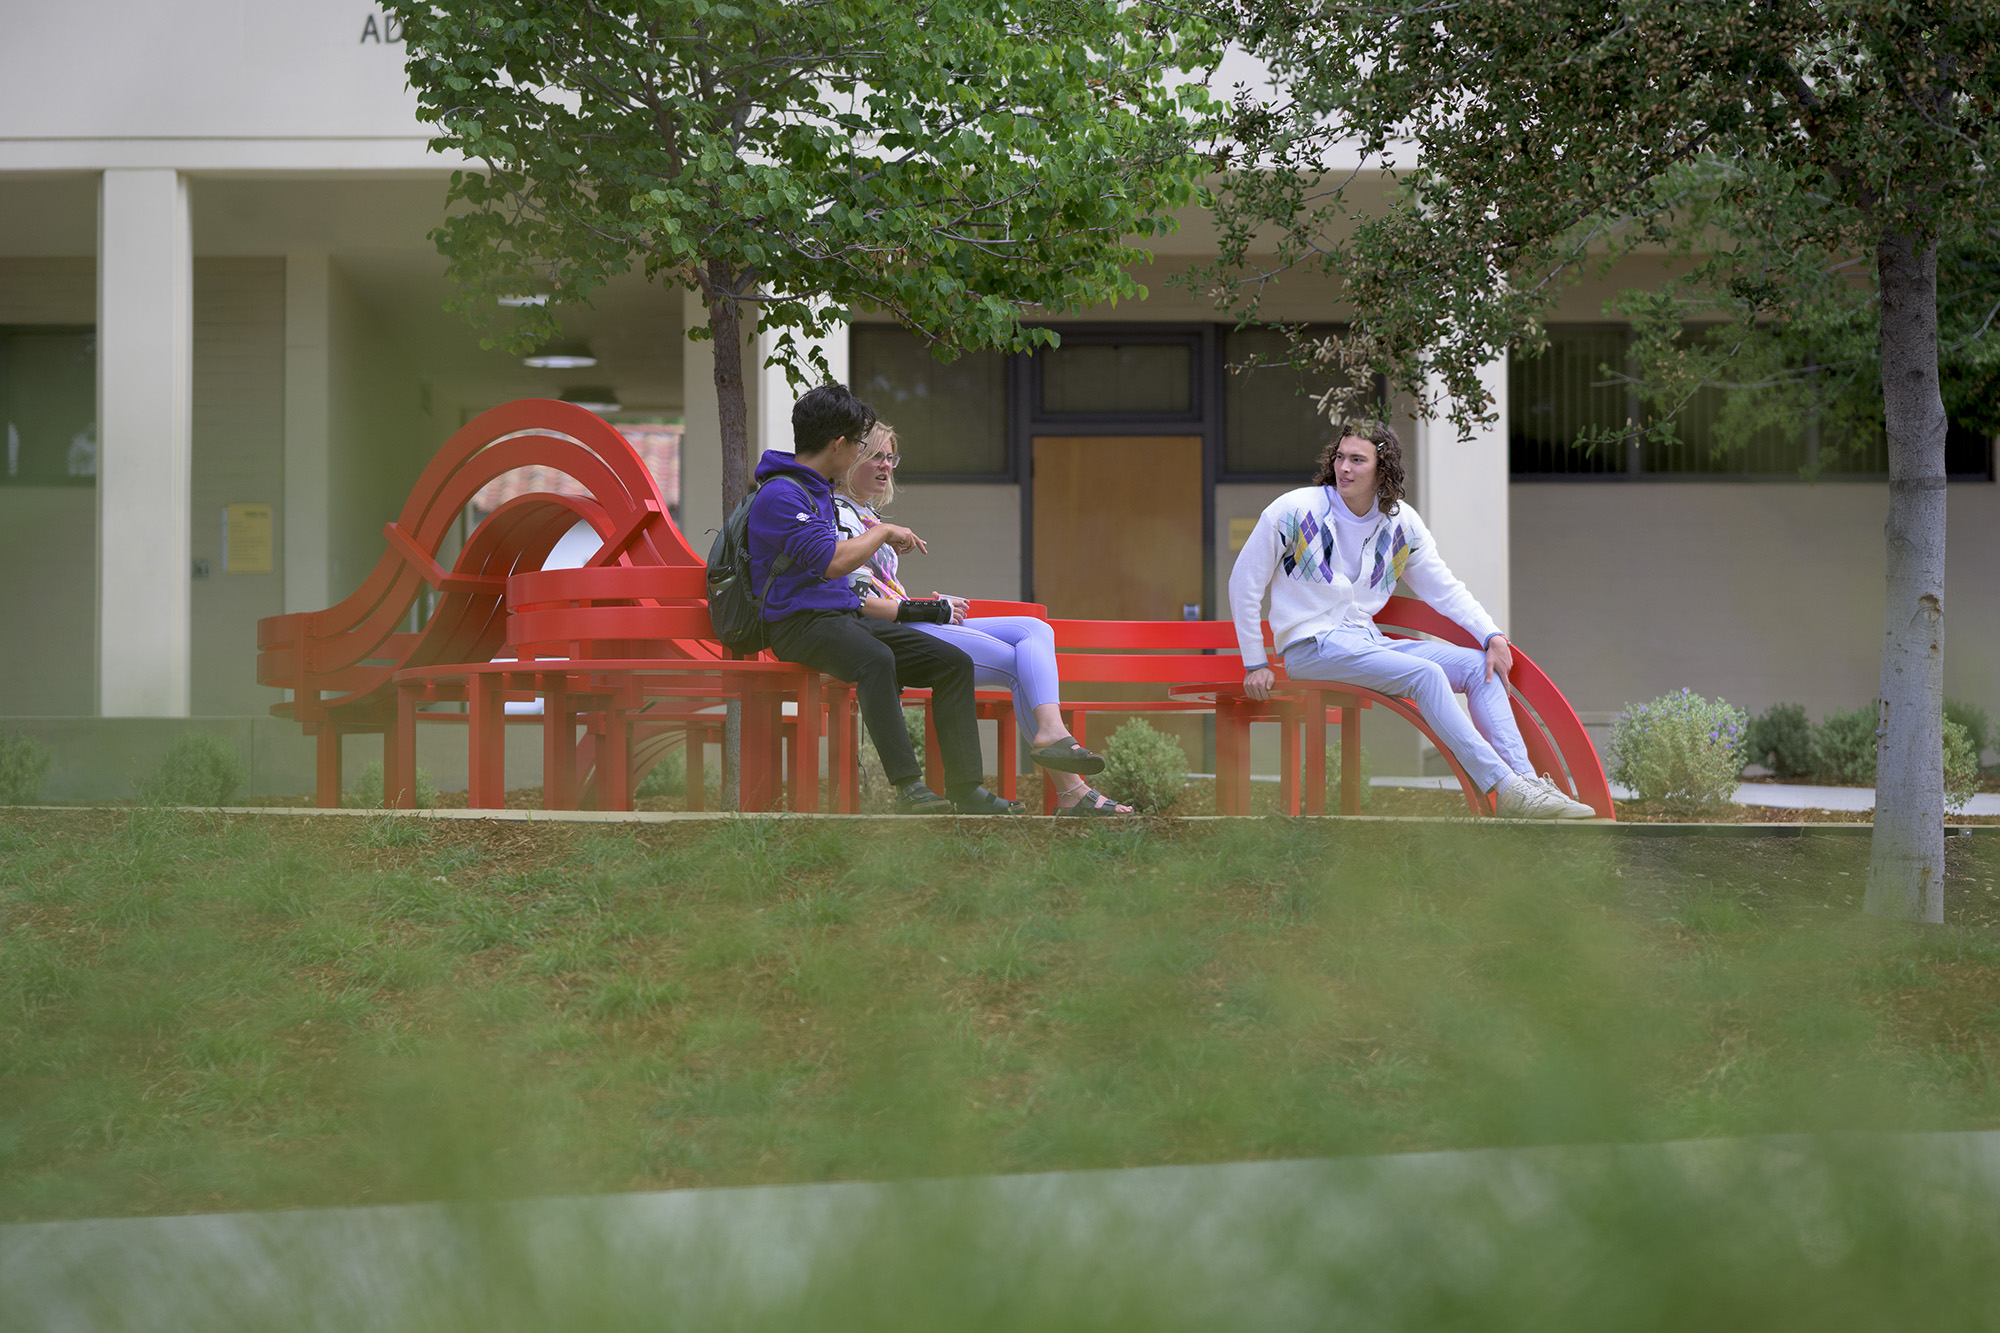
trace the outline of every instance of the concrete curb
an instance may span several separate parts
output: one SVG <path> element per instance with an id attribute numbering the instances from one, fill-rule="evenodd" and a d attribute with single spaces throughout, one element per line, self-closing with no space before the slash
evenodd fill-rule
<path id="1" fill-rule="evenodd" d="M 906 825 L 949 820 L 1006 820 L 1013 823 L 1071 827 L 1116 827 L 1108 821 L 1087 821 L 1058 816 L 932 816 L 774 812 L 583 811 L 432 809 L 402 811 L 259 806 L 255 807 L 154 807 L 179 813 L 261 817 L 383 820 L 486 821 L 494 823 L 636 825 L 762 820 Z M 1133 816 L 1133 824 L 1207 824 L 1259 820 L 1311 824 L 1364 824 L 1585 830 L 1636 837 L 1714 836 L 1744 838 L 1805 836 L 1822 833 L 1844 836 L 1872 835 L 1872 824 L 1864 822 L 1641 822 L 1600 819 L 1535 821 L 1463 816 L 1226 816 Z M 52 813 L 126 813 L 142 808 L 128 805 L 4 806 L 0 810 Z M 1946 837 L 2000 836 L 2000 825 L 1946 825 Z"/>
<path id="2" fill-rule="evenodd" d="M 1612 1196 L 1653 1195 L 1669 1210 L 1738 1203 L 1729 1223 L 1747 1233 L 1840 1235 L 1837 1182 L 1859 1170 L 1889 1207 L 1984 1206 L 2000 1193 L 2000 1132 L 1957 1133 L 1801 1136 L 1463 1151 L 1136 1168 L 883 1183 L 859 1182 L 0 1225 L 0 1325 L 51 1329 L 308 1328 L 317 1330 L 492 1327 L 495 1298 L 513 1314 L 500 1327 L 579 1327 L 625 1306 L 647 1318 L 609 1321 L 619 1327 L 825 1328 L 821 1301 L 865 1309 L 944 1277 L 983 1274 L 1022 1291 L 1014 1326 L 1034 1327 L 1041 1301 L 1062 1309 L 1107 1292 L 1126 1316 L 1090 1326 L 1324 1329 L 1331 1290 L 1379 1302 L 1378 1315 L 1425 1308 L 1430 1291 L 1500 1289 L 1527 1254 L 1582 1256 L 1650 1241 L 1651 1233 L 1605 1235 L 1592 1205 Z M 867 1270 L 889 1273 L 888 1286 L 848 1285 Z M 1358 1326 L 1407 1327 L 1405 1319 L 1374 1318 Z M 974 1290 L 967 1316 L 994 1296 Z"/>

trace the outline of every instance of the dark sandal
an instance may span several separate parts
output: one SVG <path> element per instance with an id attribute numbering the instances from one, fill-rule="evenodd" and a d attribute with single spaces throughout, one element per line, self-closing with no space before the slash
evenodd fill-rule
<path id="1" fill-rule="evenodd" d="M 1131 808 L 1121 806 L 1097 790 L 1086 785 L 1077 793 L 1078 798 L 1074 804 L 1067 806 L 1057 804 L 1056 815 L 1092 818 L 1129 816 L 1137 813 Z"/>
<path id="2" fill-rule="evenodd" d="M 1031 760 L 1039 766 L 1056 771 L 1080 775 L 1093 775 L 1103 770 L 1106 762 L 1101 756 L 1083 747 L 1072 737 L 1065 737 L 1030 753 Z"/>

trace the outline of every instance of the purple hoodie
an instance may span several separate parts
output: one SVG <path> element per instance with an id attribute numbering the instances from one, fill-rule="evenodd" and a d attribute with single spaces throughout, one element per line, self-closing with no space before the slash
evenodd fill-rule
<path id="1" fill-rule="evenodd" d="M 784 451 L 766 450 L 755 469 L 755 480 L 763 485 L 753 498 L 748 525 L 748 542 L 754 587 L 761 591 L 770 582 L 761 613 L 764 621 L 775 621 L 807 610 L 855 610 L 861 603 L 845 578 L 827 580 L 824 576 L 840 538 L 835 523 L 831 481 Z M 791 557 L 793 566 L 771 579 L 769 563 L 781 551 Z"/>

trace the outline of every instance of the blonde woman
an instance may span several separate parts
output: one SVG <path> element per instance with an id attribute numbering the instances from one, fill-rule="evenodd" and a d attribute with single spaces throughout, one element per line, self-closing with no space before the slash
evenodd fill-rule
<path id="1" fill-rule="evenodd" d="M 975 685 L 1013 691 L 1015 718 L 1033 761 L 1048 772 L 1056 788 L 1058 814 L 1086 817 L 1132 814 L 1132 807 L 1116 803 L 1090 786 L 1081 775 L 1102 771 L 1104 759 L 1077 743 L 1062 721 L 1053 634 L 1046 622 L 1030 616 L 966 617 L 966 599 L 948 597 L 952 610 L 951 624 L 919 623 L 911 627 L 952 643 L 973 659 Z M 860 459 L 835 483 L 835 517 L 842 539 L 860 536 L 884 521 L 876 510 L 894 497 L 894 473 L 901 459 L 894 428 L 878 421 L 870 433 Z M 867 616 L 894 621 L 900 603 L 910 597 L 898 580 L 898 554 L 885 542 L 863 565 L 848 576 Z"/>

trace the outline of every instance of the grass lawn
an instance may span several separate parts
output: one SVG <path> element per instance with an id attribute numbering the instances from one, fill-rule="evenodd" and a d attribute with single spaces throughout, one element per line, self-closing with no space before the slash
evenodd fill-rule
<path id="1" fill-rule="evenodd" d="M 1841 1129 L 1956 1129 L 2000 1126 L 1989 1042 L 2000 1041 L 2000 837 L 1951 839 L 1946 928 L 1912 929 L 1860 917 L 1866 838 L 1640 838 L 1561 829 L 1277 821 L 1070 827 L 979 821 L 910 825 L 740 821 L 641 828 L 193 815 L 137 810 L 0 813 L 0 1218 L 12 1220 L 761 1182 L 870 1178 Z"/>

